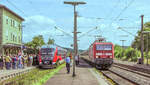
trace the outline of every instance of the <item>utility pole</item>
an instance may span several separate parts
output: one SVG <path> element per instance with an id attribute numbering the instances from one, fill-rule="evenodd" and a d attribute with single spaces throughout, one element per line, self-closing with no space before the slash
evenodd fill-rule
<path id="1" fill-rule="evenodd" d="M 120 40 L 122 43 L 122 56 L 123 58 L 123 53 L 124 43 L 126 40 Z"/>
<path id="2" fill-rule="evenodd" d="M 141 41 L 141 62 L 139 63 L 144 64 L 144 56 L 143 52 L 144 46 L 143 35 L 142 31 L 143 33 L 143 19 L 144 15 L 141 15 L 141 37 L 140 35 L 141 39 L 140 37 Z"/>
<path id="3" fill-rule="evenodd" d="M 147 58 L 146 56 L 147 60 L 147 66 L 148 64 L 148 58 L 149 54 L 148 56 L 149 49 L 148 51 L 149 47 L 148 48 L 149 44 L 149 35 L 150 31 L 143 31 L 142 34 L 145 34 L 143 33 L 147 34 L 147 44 L 146 44 L 147 46 L 146 50 L 146 54 Z"/>
<path id="4" fill-rule="evenodd" d="M 148 53 L 149 49 L 148 51 L 149 47 L 148 48 L 149 44 L 148 45 L 149 41 L 148 38 L 149 40 L 149 33 L 147 33 L 147 47 L 146 51 L 147 61 L 147 66 L 148 64 Z"/>
<path id="5" fill-rule="evenodd" d="M 70 4 L 74 6 L 74 51 L 73 64 L 73 75 L 71 76 L 75 77 L 76 76 L 75 73 L 75 56 L 77 56 L 78 51 L 77 38 L 77 15 L 76 6 L 80 4 L 87 4 L 84 2 L 75 2 L 77 1 L 72 2 L 64 1 L 64 4 Z"/>

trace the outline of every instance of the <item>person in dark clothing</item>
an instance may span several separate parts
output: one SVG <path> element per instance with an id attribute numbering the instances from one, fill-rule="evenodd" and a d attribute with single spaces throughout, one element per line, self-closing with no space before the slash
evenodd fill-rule
<path id="1" fill-rule="evenodd" d="M 12 68 L 15 69 L 17 68 L 17 56 L 15 54 L 12 58 Z"/>
<path id="2" fill-rule="evenodd" d="M 4 69 L 3 68 L 4 61 L 3 56 L 0 56 L 0 69 Z"/>
<path id="3" fill-rule="evenodd" d="M 33 64 L 34 66 L 37 65 L 36 63 L 37 59 L 37 56 L 35 54 L 33 57 Z"/>

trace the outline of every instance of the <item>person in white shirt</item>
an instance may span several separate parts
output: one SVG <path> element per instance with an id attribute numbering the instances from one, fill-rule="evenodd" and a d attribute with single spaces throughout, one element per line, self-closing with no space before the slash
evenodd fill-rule
<path id="1" fill-rule="evenodd" d="M 79 63 L 79 56 L 77 55 L 76 54 L 75 59 L 76 65 L 80 64 Z"/>

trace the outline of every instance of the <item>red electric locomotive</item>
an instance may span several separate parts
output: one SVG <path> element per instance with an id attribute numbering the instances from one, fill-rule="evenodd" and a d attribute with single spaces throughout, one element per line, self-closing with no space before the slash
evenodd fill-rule
<path id="1" fill-rule="evenodd" d="M 114 52 L 114 45 L 112 43 L 104 42 L 94 42 L 89 48 L 89 60 L 94 63 L 95 67 L 101 69 L 108 69 L 113 64 Z"/>

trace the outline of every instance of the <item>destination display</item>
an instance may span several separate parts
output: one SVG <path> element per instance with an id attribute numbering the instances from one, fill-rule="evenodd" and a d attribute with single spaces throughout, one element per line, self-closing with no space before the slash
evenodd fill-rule
<path id="1" fill-rule="evenodd" d="M 96 45 L 96 50 L 112 50 L 112 45 Z"/>

